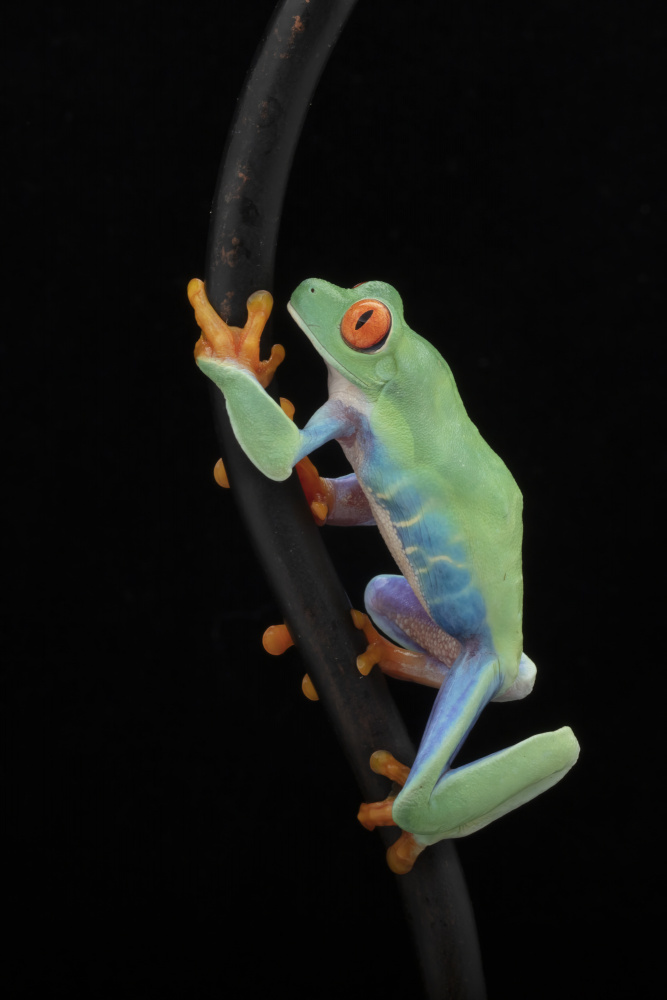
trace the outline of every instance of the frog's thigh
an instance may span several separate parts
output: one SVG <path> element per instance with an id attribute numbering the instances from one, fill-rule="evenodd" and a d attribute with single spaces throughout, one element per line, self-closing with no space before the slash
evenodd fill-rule
<path id="1" fill-rule="evenodd" d="M 450 667 L 460 652 L 460 644 L 437 625 L 423 607 L 406 579 L 399 575 L 382 575 L 371 580 L 366 589 L 364 597 L 366 609 L 376 625 L 395 643 L 408 649 L 429 654 Z"/>

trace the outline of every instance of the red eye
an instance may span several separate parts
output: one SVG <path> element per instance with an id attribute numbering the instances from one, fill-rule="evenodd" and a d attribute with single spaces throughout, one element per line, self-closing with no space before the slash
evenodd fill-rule
<path id="1" fill-rule="evenodd" d="M 341 323 L 341 332 L 344 339 L 351 347 L 360 350 L 376 347 L 389 334 L 391 327 L 391 314 L 387 306 L 376 300 L 364 299 L 357 302 L 349 308 L 345 314 Z"/>

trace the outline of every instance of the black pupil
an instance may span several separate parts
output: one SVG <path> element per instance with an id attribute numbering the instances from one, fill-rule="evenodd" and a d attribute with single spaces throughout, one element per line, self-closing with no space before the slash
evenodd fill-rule
<path id="1" fill-rule="evenodd" d="M 357 321 L 355 328 L 355 330 L 359 330 L 373 315 L 373 309 L 369 309 L 360 316 Z"/>

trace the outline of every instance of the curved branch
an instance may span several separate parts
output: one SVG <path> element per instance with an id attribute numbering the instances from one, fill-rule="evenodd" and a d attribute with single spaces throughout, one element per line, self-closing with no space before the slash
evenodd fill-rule
<path id="1" fill-rule="evenodd" d="M 224 154 L 213 205 L 206 268 L 206 284 L 209 300 L 228 323 L 244 325 L 246 297 L 255 290 L 272 287 L 274 258 L 283 199 L 293 155 L 312 94 L 332 47 L 357 0 L 283 0 L 270 22 L 243 90 Z M 282 612 L 366 801 L 385 798 L 387 781 L 369 769 L 369 756 L 375 749 L 386 748 L 408 764 L 414 759 L 414 750 L 380 671 L 376 670 L 360 685 L 354 663 L 366 643 L 351 622 L 348 600 L 333 568 L 294 474 L 285 484 L 269 481 L 245 458 L 232 433 L 221 393 L 212 385 L 211 397 L 217 434 L 236 501 Z M 446 840 L 424 852 L 412 872 L 398 879 L 429 997 L 481 998 L 484 990 L 474 918 L 454 846 Z M 387 844 L 397 837 L 395 827 L 379 831 Z"/>

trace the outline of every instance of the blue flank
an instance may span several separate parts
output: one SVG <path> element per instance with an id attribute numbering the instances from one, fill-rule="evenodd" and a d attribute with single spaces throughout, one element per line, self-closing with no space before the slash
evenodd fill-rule
<path id="1" fill-rule="evenodd" d="M 411 477 L 395 465 L 389 450 L 371 433 L 366 414 L 331 397 L 313 416 L 300 433 L 300 446 L 296 461 L 334 437 L 345 447 L 346 439 L 354 435 L 358 460 L 355 469 L 361 487 L 369 491 L 386 512 L 398 535 L 403 548 L 418 580 L 431 617 L 447 633 L 462 641 L 472 636 L 488 637 L 485 602 L 471 578 L 465 548 L 456 538 L 458 529 L 449 522 L 442 499 L 435 485 L 428 491 L 428 469 L 416 487 Z"/>
<path id="2" fill-rule="evenodd" d="M 486 607 L 482 596 L 472 580 L 465 548 L 456 538 L 457 528 L 448 520 L 446 509 L 425 496 L 422 482 L 421 489 L 402 471 L 393 469 L 390 464 L 370 462 L 371 468 L 381 468 L 381 475 L 361 478 L 362 485 L 367 483 L 391 520 L 418 581 L 432 618 L 445 631 L 461 641 L 471 636 L 485 636 Z M 365 460 L 363 474 L 368 473 L 368 464 Z M 377 443 L 372 451 L 377 452 Z"/>

